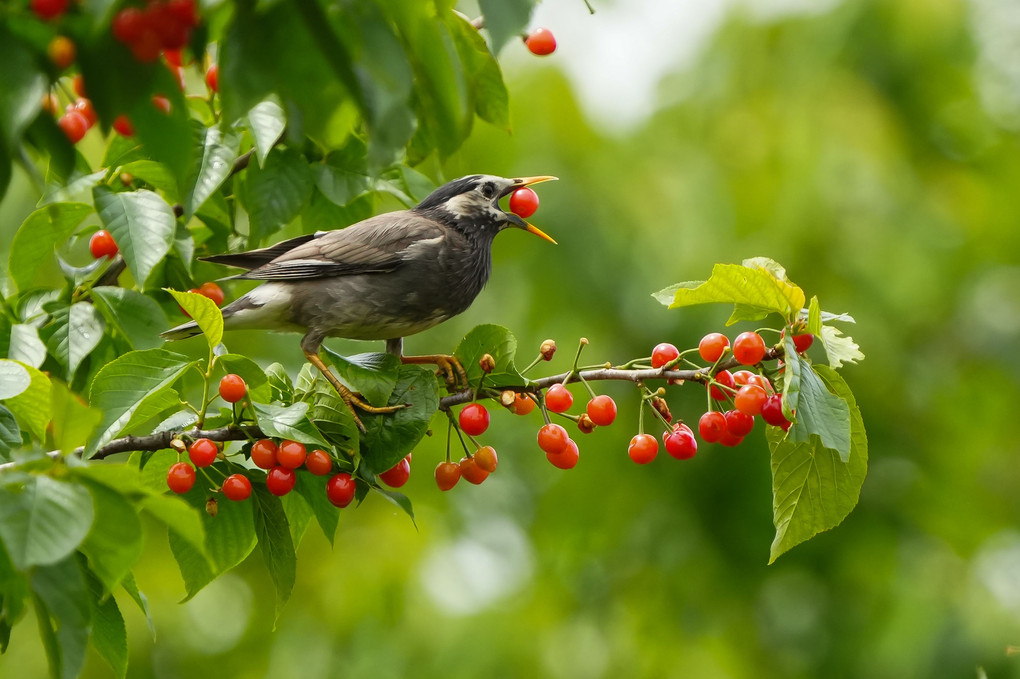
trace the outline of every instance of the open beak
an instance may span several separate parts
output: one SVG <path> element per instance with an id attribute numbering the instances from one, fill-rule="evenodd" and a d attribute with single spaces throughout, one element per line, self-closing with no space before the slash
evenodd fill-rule
<path id="1" fill-rule="evenodd" d="M 508 195 L 516 189 L 533 185 L 541 182 L 557 180 L 558 178 L 554 176 L 533 176 L 529 177 L 514 178 L 511 185 L 502 195 Z M 550 242 L 556 244 L 555 240 L 540 229 L 514 214 L 509 214 L 509 221 L 513 224 Z"/>

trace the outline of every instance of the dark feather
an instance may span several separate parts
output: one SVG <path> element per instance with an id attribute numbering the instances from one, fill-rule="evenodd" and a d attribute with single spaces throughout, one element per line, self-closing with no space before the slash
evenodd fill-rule
<path id="1" fill-rule="evenodd" d="M 247 269 L 253 269 L 266 264 L 295 248 L 315 238 L 315 234 L 308 234 L 284 241 L 269 247 L 240 253 L 230 253 L 201 257 L 200 260 Z"/>

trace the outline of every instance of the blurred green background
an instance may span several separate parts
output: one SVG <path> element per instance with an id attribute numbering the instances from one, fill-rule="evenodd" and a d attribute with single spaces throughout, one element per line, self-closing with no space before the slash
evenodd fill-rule
<path id="1" fill-rule="evenodd" d="M 334 550 L 313 525 L 299 550 L 297 586 L 274 631 L 271 583 L 257 555 L 188 602 L 164 535 L 153 529 L 137 577 L 153 608 L 155 644 L 139 611 L 124 600 L 131 645 L 130 677 L 343 678 L 437 677 L 782 677 L 1020 677 L 1020 578 L 1020 443 L 1010 424 L 1020 395 L 1016 357 L 1020 343 L 1020 4 L 990 0 L 850 0 L 805 12 L 731 11 L 694 59 L 670 65 L 643 117 L 625 127 L 595 126 L 558 65 L 581 47 L 561 38 L 558 53 L 544 60 L 503 52 L 513 108 L 513 135 L 480 125 L 470 143 L 444 167 L 446 178 L 473 172 L 559 175 L 561 182 L 540 186 L 541 209 L 532 220 L 560 241 L 557 248 L 517 232 L 499 237 L 490 286 L 464 315 L 407 342 L 408 352 L 448 350 L 474 324 L 496 322 L 511 328 L 527 357 L 549 336 L 562 348 L 550 371 L 566 369 L 578 337 L 589 337 L 586 359 L 619 361 L 646 354 L 660 340 L 692 347 L 705 332 L 722 330 L 728 308 L 667 311 L 648 294 L 671 283 L 707 277 L 713 263 L 771 256 L 828 311 L 853 313 L 859 324 L 848 328 L 868 359 L 843 370 L 869 427 L 871 466 L 858 508 L 839 526 L 765 566 L 772 537 L 769 455 L 760 429 L 736 450 L 705 446 L 686 464 L 663 455 L 647 468 L 629 462 L 625 445 L 636 428 L 637 394 L 627 384 L 600 384 L 622 407 L 617 425 L 579 438 L 582 462 L 570 473 L 551 468 L 533 442 L 540 418 L 496 413 L 485 439 L 500 452 L 500 469 L 482 486 L 439 493 L 430 472 L 444 452 L 444 427 L 415 451 L 409 490 L 418 527 L 378 496 L 343 514 Z M 45 677 L 45 662 L 34 623 L 16 626 L 0 677 Z M 299 366 L 297 337 L 228 336 L 232 350 Z M 641 64 L 642 32 L 623 28 L 611 44 L 624 70 Z M 674 414 L 695 422 L 705 405 L 699 388 L 679 388 L 668 397 Z M 5 230 L 15 228 L 34 200 L 22 182 L 1 208 Z M 564 34 L 580 35 L 606 17 L 588 17 L 579 1 Z M 93 652 L 85 676 L 106 677 L 109 670 Z M 376 350 L 375 345 L 335 342 L 340 351 Z"/>

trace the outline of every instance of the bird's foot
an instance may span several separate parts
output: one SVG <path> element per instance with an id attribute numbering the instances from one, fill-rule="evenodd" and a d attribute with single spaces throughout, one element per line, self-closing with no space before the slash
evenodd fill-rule
<path id="1" fill-rule="evenodd" d="M 437 375 L 442 375 L 448 386 L 452 388 L 466 388 L 470 387 L 466 372 L 459 360 L 454 355 L 435 354 L 437 355 L 400 356 L 402 363 L 409 364 L 434 364 L 438 367 Z"/>
<path id="2" fill-rule="evenodd" d="M 317 354 L 306 352 L 306 357 L 323 375 L 334 388 L 351 412 L 353 418 L 360 431 L 365 432 L 366 428 L 358 415 L 358 410 L 372 414 L 388 414 L 401 410 L 410 404 L 401 404 L 389 406 L 373 406 L 365 402 L 341 382 L 329 369 Z"/>

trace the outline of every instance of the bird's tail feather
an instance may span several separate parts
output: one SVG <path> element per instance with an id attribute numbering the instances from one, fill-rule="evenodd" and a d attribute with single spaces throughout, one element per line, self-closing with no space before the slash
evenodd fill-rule
<path id="1" fill-rule="evenodd" d="M 159 335 L 163 338 L 170 341 L 184 339 L 199 335 L 202 332 L 194 321 L 192 321 L 179 325 L 164 332 Z"/>

